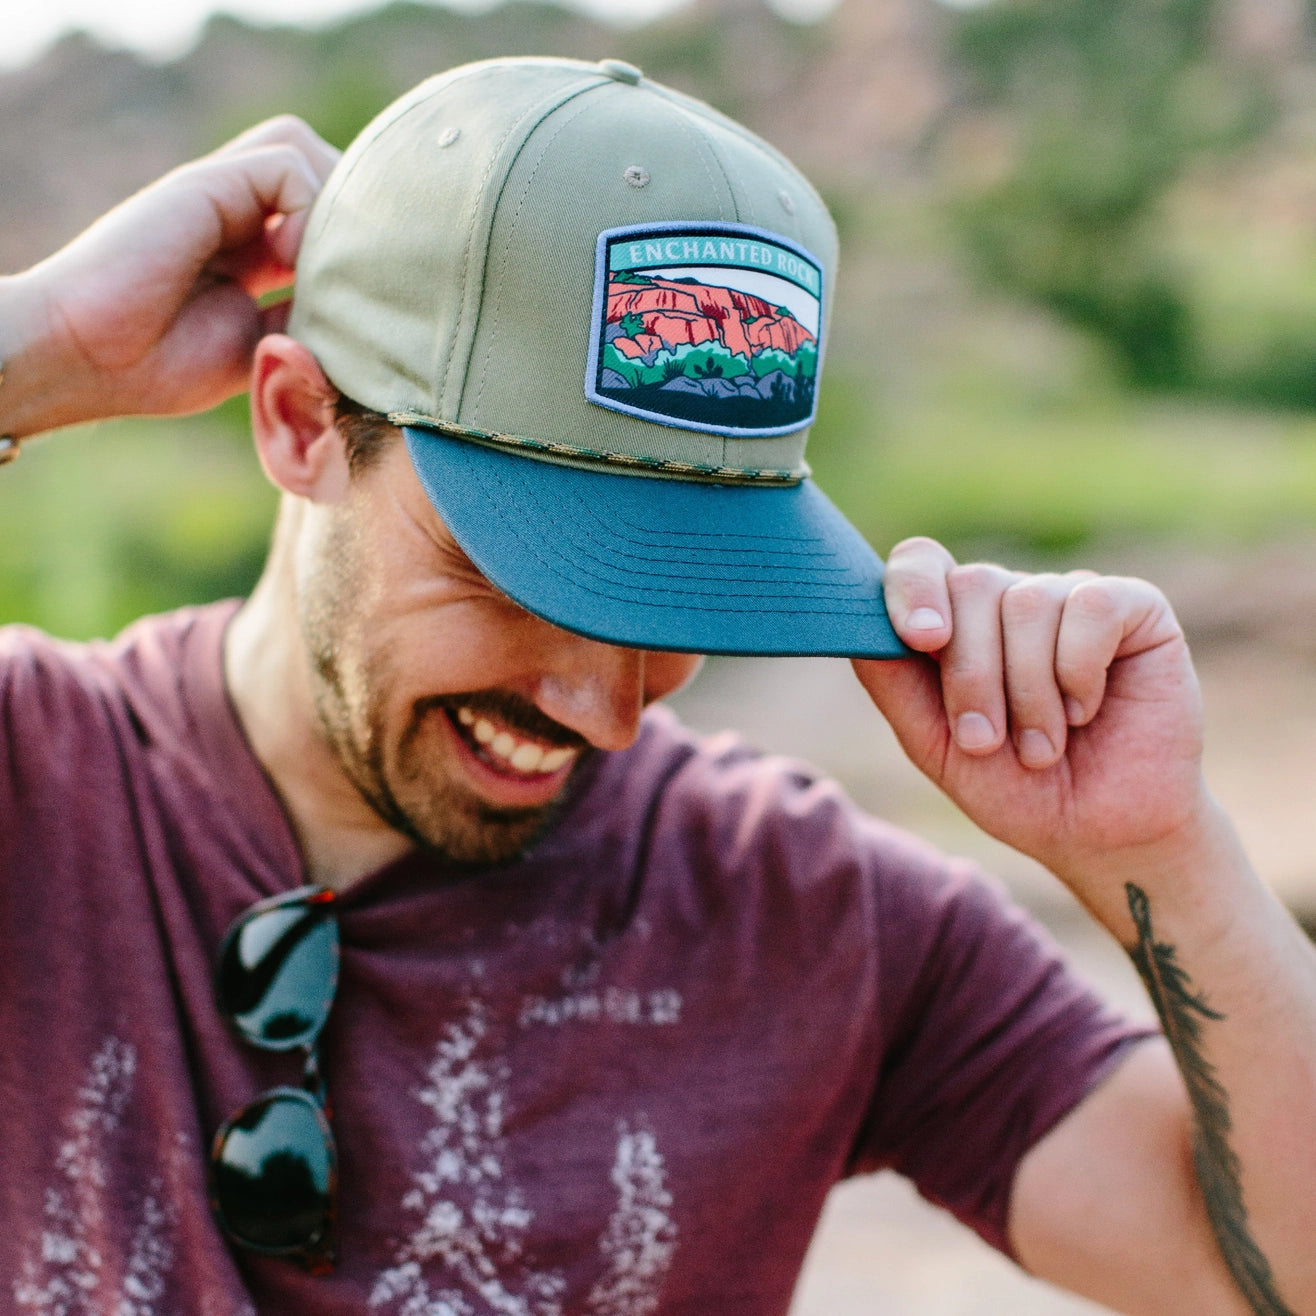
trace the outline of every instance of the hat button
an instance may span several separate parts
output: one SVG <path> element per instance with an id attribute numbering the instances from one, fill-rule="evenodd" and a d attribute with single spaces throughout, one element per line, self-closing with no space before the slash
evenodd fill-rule
<path id="1" fill-rule="evenodd" d="M 600 60 L 598 65 L 599 71 L 616 81 L 636 86 L 643 78 L 643 72 L 634 65 L 622 60 L 611 58 Z"/>

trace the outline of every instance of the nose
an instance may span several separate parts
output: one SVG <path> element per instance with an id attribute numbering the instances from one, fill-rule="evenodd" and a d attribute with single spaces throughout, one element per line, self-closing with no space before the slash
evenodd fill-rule
<path id="1" fill-rule="evenodd" d="M 697 654 L 628 648 L 584 638 L 536 618 L 532 620 L 543 630 L 535 647 L 539 659 L 532 697 L 538 709 L 583 737 L 596 747 L 609 750 L 623 749 L 635 742 L 643 709 L 650 703 L 676 691 L 690 680 L 703 661 Z"/>
<path id="2" fill-rule="evenodd" d="M 607 644 L 551 627 L 552 636 L 545 636 L 533 696 L 535 704 L 543 713 L 581 735 L 596 748 L 620 751 L 635 742 L 645 701 L 645 651 Z"/>

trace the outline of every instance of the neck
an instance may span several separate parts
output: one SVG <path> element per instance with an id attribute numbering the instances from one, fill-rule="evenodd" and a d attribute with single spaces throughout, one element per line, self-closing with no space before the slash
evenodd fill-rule
<path id="1" fill-rule="evenodd" d="M 307 654 L 300 638 L 292 548 L 296 507 L 284 504 L 270 556 L 260 581 L 227 630 L 224 654 L 225 681 L 247 739 L 273 783 L 290 818 L 304 858 L 308 880 L 338 890 L 413 849 L 411 841 L 384 823 L 348 778 L 320 726 L 313 699 Z"/>

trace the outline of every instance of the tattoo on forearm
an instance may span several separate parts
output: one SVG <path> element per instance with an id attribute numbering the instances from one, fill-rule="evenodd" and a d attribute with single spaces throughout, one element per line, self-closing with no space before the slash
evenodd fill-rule
<path id="1" fill-rule="evenodd" d="M 1242 1194 L 1240 1161 L 1228 1142 L 1231 1122 L 1227 1093 L 1201 1048 L 1203 1022 L 1223 1020 L 1224 1016 L 1208 1006 L 1202 993 L 1195 992 L 1189 974 L 1178 964 L 1175 946 L 1154 939 L 1148 896 L 1131 882 L 1125 889 L 1138 938 L 1130 955 L 1146 986 L 1185 1081 L 1196 1118 L 1195 1167 L 1210 1220 L 1227 1265 L 1256 1316 L 1294 1316 L 1277 1291 L 1270 1265 L 1250 1234 Z"/>

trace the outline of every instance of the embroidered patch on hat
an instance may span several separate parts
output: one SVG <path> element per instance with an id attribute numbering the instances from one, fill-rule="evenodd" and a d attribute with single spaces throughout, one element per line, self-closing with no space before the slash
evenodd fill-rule
<path id="1" fill-rule="evenodd" d="M 584 391 L 592 403 L 662 424 L 732 436 L 760 436 L 789 433 L 811 424 L 814 416 L 822 318 L 822 268 L 815 256 L 788 239 L 749 225 L 667 224 L 607 229 L 598 239 L 591 350 Z"/>

